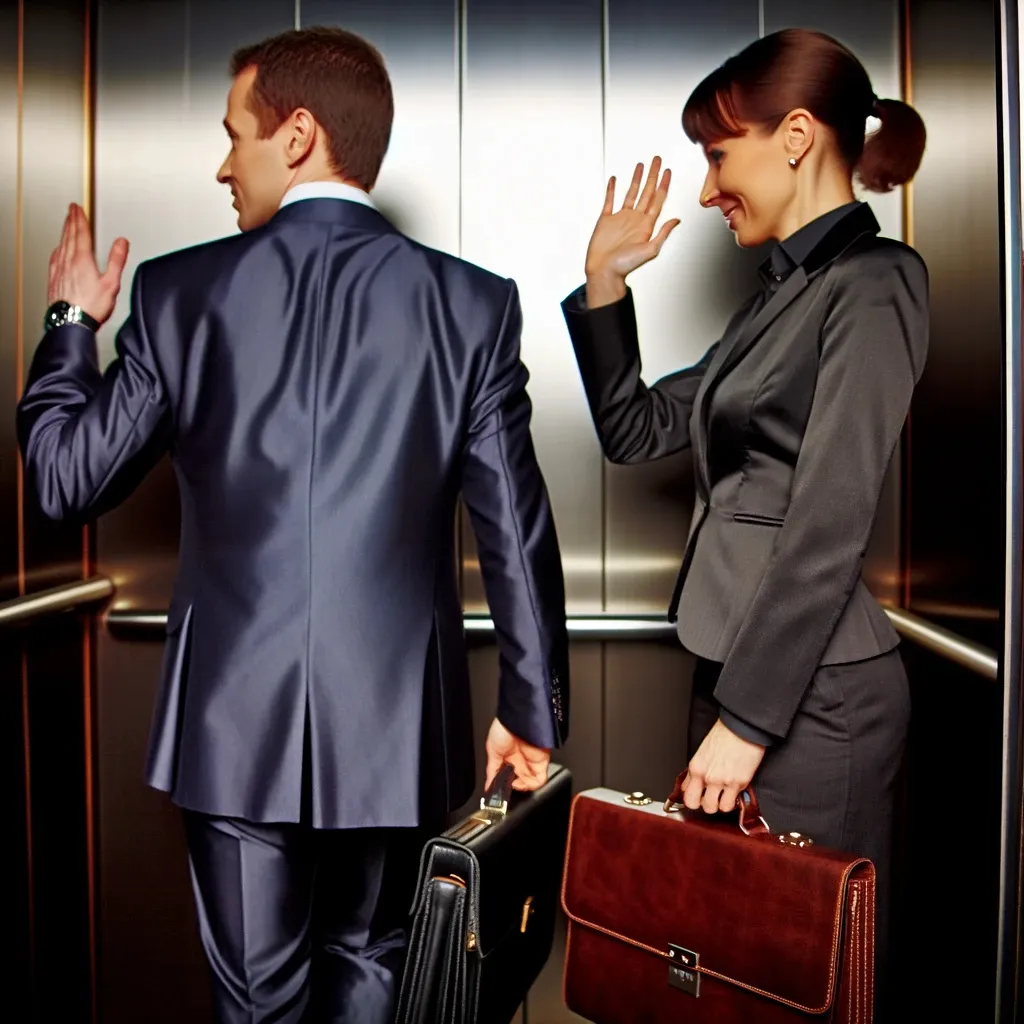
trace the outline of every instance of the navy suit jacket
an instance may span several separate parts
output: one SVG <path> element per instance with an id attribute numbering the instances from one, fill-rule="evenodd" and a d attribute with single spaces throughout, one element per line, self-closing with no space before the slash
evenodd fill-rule
<path id="1" fill-rule="evenodd" d="M 310 821 L 317 828 L 407 826 L 468 800 L 475 781 L 470 691 L 454 553 L 456 507 L 460 491 L 471 518 L 501 659 L 498 717 L 513 733 L 540 747 L 558 747 L 567 737 L 569 683 L 563 576 L 548 496 L 532 445 L 526 370 L 520 359 L 521 312 L 515 283 L 408 239 L 372 208 L 341 199 L 310 199 L 287 205 L 259 229 L 141 263 L 133 281 L 130 316 L 116 338 L 116 358 L 103 375 L 92 333 L 78 324 L 49 331 L 35 353 L 17 423 L 27 476 L 50 518 L 93 516 L 124 498 L 161 455 L 170 451 L 182 499 L 179 568 L 168 620 L 163 674 L 151 738 L 146 780 L 191 810 L 261 822 Z"/>

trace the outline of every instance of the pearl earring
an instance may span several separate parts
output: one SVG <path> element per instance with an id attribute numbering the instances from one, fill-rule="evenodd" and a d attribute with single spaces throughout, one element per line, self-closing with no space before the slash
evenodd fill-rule
<path id="1" fill-rule="evenodd" d="M 790 167 L 795 169 L 798 165 L 798 161 L 796 157 L 791 157 L 788 162 Z"/>

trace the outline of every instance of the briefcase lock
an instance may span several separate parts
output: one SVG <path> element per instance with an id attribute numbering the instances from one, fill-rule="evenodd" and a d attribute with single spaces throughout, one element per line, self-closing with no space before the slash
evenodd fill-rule
<path id="1" fill-rule="evenodd" d="M 639 806 L 645 806 L 650 804 L 653 801 L 643 793 L 638 791 L 625 796 L 624 801 L 630 805 Z"/>
<path id="2" fill-rule="evenodd" d="M 797 832 L 790 832 L 788 833 L 783 833 L 778 836 L 780 842 L 785 845 L 789 845 L 802 848 L 812 846 L 814 841 L 809 837 Z"/>
<path id="3" fill-rule="evenodd" d="M 534 910 L 533 903 L 533 897 L 529 896 L 524 903 L 523 908 L 520 932 L 525 934 L 530 916 L 531 916 Z"/>
<path id="4" fill-rule="evenodd" d="M 700 994 L 699 954 L 695 952 L 673 944 L 669 944 L 668 953 L 669 962 L 668 981 L 670 986 L 698 998 Z"/>

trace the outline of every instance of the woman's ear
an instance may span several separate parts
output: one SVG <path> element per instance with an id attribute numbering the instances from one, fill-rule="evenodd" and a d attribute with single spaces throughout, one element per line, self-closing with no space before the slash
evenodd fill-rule
<path id="1" fill-rule="evenodd" d="M 780 127 L 784 147 L 788 158 L 800 161 L 812 146 L 815 134 L 815 121 L 812 115 L 806 109 L 798 108 L 786 115 Z"/>

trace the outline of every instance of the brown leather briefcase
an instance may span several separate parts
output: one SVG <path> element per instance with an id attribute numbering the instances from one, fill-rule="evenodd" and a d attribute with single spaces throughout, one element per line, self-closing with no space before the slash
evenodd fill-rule
<path id="1" fill-rule="evenodd" d="M 583 791 L 573 801 L 561 901 L 569 921 L 564 980 L 565 1002 L 572 1011 L 597 1024 L 737 1024 L 812 1021 L 870 1024 L 873 1015 L 874 867 L 870 860 L 818 846 L 795 833 L 782 836 L 768 831 L 751 788 L 741 794 L 738 814 L 709 816 L 680 808 L 682 774 L 666 804 L 605 789 Z"/>

